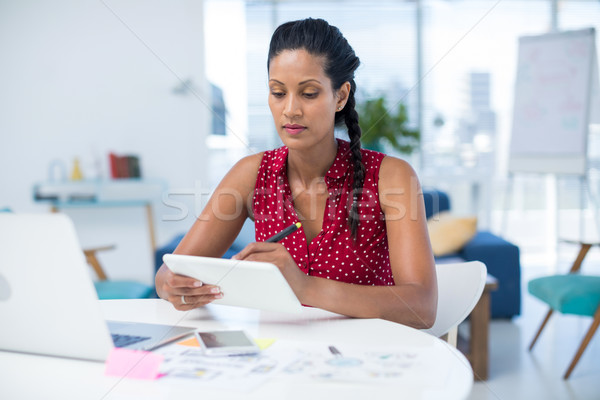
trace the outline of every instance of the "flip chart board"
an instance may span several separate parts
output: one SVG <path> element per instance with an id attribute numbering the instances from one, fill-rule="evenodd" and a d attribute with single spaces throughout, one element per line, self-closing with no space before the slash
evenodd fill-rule
<path id="1" fill-rule="evenodd" d="M 518 63 L 514 102 L 512 131 L 509 160 L 509 172 L 530 172 L 585 175 L 587 162 L 587 146 L 589 125 L 600 113 L 597 57 L 595 43 L 595 30 L 591 28 L 582 30 L 552 33 L 539 36 L 528 36 L 519 38 Z"/>

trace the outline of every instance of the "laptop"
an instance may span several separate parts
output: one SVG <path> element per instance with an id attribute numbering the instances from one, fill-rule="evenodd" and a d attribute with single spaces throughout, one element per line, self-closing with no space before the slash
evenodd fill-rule
<path id="1" fill-rule="evenodd" d="M 133 323 L 116 321 L 105 321 L 87 265 L 72 222 L 68 216 L 61 214 L 20 214 L 0 213 L 0 315 L 2 319 L 2 332 L 0 336 L 0 350 L 4 350 L 99 361 L 104 361 L 114 346 L 140 350 L 150 350 L 194 332 L 195 328 L 166 325 Z"/>

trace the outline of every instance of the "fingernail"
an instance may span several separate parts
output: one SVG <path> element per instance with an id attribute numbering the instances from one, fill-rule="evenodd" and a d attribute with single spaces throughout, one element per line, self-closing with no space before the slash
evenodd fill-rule
<path id="1" fill-rule="evenodd" d="M 204 284 L 200 281 L 195 281 L 193 285 L 195 287 L 200 287 Z"/>
<path id="2" fill-rule="evenodd" d="M 220 293 L 220 288 L 216 287 L 211 289 L 211 293 Z"/>
<path id="3" fill-rule="evenodd" d="M 237 254 L 233 256 L 232 255 L 231 259 L 237 260 L 238 258 Z"/>
<path id="4" fill-rule="evenodd" d="M 224 294 L 220 293 L 214 296 L 216 299 L 219 299 L 223 297 L 223 295 Z"/>

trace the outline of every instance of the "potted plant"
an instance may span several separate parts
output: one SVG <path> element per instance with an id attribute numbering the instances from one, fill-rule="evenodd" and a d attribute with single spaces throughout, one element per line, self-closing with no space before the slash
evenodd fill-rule
<path id="1" fill-rule="evenodd" d="M 385 144 L 389 144 L 392 148 L 400 153 L 408 155 L 418 148 L 420 141 L 420 130 L 408 126 L 408 117 L 406 107 L 403 103 L 399 103 L 396 110 L 388 110 L 385 103 L 385 97 L 379 97 L 367 100 L 358 104 L 357 109 L 359 116 L 359 122 L 362 132 L 361 140 L 364 147 L 370 149 L 378 151 L 382 151 Z"/>

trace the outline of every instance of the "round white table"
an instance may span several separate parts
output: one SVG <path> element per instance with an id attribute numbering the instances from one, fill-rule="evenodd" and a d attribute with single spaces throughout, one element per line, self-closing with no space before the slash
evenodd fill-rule
<path id="1" fill-rule="evenodd" d="M 244 394 L 234 390 L 212 389 L 191 382 L 183 384 L 141 380 L 104 376 L 104 364 L 92 362 L 24 354 L 0 352 L 0 371 L 2 375 L 0 398 L 21 399 L 41 398 L 50 399 L 183 399 L 190 398 L 217 399 L 345 399 L 378 399 L 393 398 L 416 399 L 465 399 L 472 388 L 473 376 L 469 363 L 461 353 L 443 341 L 418 330 L 380 319 L 353 319 L 318 309 L 305 307 L 301 314 L 285 314 L 214 305 L 188 312 L 177 311 L 166 301 L 155 299 L 140 300 L 106 300 L 100 302 L 106 319 L 197 327 L 202 330 L 243 329 L 253 337 L 304 342 L 325 342 L 345 346 L 408 346 L 418 350 L 426 349 L 434 356 L 426 358 L 431 367 L 419 368 L 428 371 L 409 383 L 380 385 L 354 382 L 305 381 L 301 382 L 273 377 L 250 392 Z M 32 334 L 32 340 L 43 340 L 43 326 L 40 331 Z"/>

